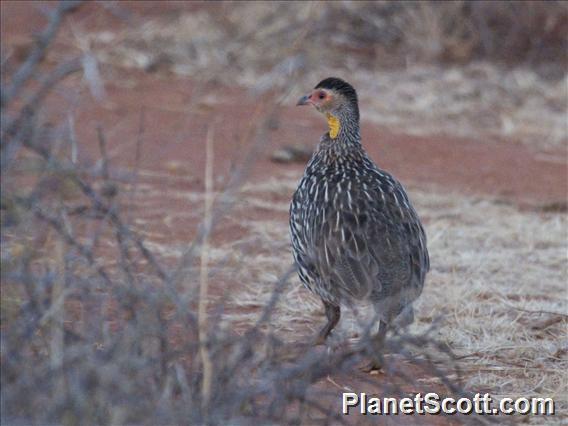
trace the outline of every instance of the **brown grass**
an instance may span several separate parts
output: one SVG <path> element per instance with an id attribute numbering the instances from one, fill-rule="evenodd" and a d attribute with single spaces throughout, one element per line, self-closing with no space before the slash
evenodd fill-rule
<path id="1" fill-rule="evenodd" d="M 358 352 L 340 348 L 345 339 L 354 347 L 365 331 L 365 310 L 347 313 L 326 354 L 306 350 L 282 362 L 278 349 L 311 336 L 323 320 L 319 301 L 304 290 L 290 270 L 291 258 L 286 220 L 274 220 L 287 214 L 289 195 L 300 176 L 288 172 L 262 182 L 242 186 L 244 169 L 235 175 L 210 212 L 202 207 L 213 191 L 168 190 L 142 181 L 155 171 L 131 170 L 140 183 L 115 179 L 103 128 L 99 132 L 101 161 L 92 167 L 76 164 L 76 141 L 72 124 L 58 134 L 49 133 L 42 109 L 44 99 L 62 78 L 81 71 L 95 96 L 104 96 L 93 48 L 100 59 L 153 71 L 165 69 L 203 79 L 215 79 L 284 94 L 332 71 L 352 74 L 354 82 L 384 94 L 384 102 L 361 96 L 371 107 L 370 119 L 420 132 L 433 131 L 434 123 L 455 122 L 442 130 L 479 132 L 475 115 L 482 111 L 506 111 L 483 127 L 492 135 L 527 136 L 538 149 L 561 146 L 567 137 L 560 117 L 565 113 L 565 79 L 542 77 L 539 70 L 518 66 L 506 72 L 486 61 L 518 44 L 516 63 L 546 41 L 553 51 L 567 9 L 562 3 L 544 7 L 533 2 L 518 15 L 504 3 L 485 7 L 475 19 L 468 3 L 422 3 L 401 8 L 390 2 L 375 4 L 246 4 L 238 8 L 223 3 L 221 16 L 203 12 L 169 18 L 167 26 L 159 19 L 115 33 L 78 34 L 83 53 L 44 75 L 39 63 L 51 36 L 49 31 L 39 36 L 38 52 L 5 82 L 10 90 L 2 90 L 2 423 L 218 423 L 251 421 L 309 423 L 317 412 L 319 422 L 343 421 L 306 391 L 333 373 L 349 373 L 360 360 Z M 446 384 L 448 393 L 487 391 L 496 396 L 543 396 L 556 398 L 558 414 L 550 422 L 565 422 L 567 414 L 567 219 L 566 212 L 528 212 L 493 200 L 410 189 L 428 232 L 433 267 L 417 310 L 417 322 L 394 342 L 412 361 L 421 361 L 436 374 L 428 380 Z M 157 222 L 144 209 L 166 192 L 170 199 L 182 198 L 193 208 L 174 213 L 192 223 L 204 216 L 222 231 L 238 219 L 245 237 L 217 243 L 209 240 L 208 226 L 200 227 L 190 245 L 164 241 L 151 228 Z M 372 70 L 402 46 L 410 47 L 411 57 L 403 72 L 385 69 L 378 79 Z M 246 140 L 262 141 L 268 118 L 260 116 L 252 118 Z M 467 38 L 477 33 L 467 26 L 486 24 L 477 45 Z M 453 351 L 438 350 L 431 354 L 416 342 L 428 342 Z M 212 294 L 212 283 L 240 283 Z M 515 25 L 532 29 L 529 46 Z M 353 21 L 362 25 L 358 40 L 348 31 Z M 554 16 L 547 27 L 537 26 L 542 13 Z M 264 218 L 246 219 L 251 207 L 265 213 Z M 448 68 L 441 60 L 474 62 Z M 403 395 L 402 388 L 385 384 L 392 395 Z M 505 27 L 514 15 L 520 19 L 508 33 Z M 115 198 L 126 191 L 127 208 Z M 199 353 L 212 367 L 205 373 Z M 186 292 L 177 285 L 180 277 L 186 279 Z M 195 315 L 200 287 L 202 310 Z M 198 250 L 205 240 L 210 242 L 206 252 Z M 57 20 L 69 12 L 61 5 Z M 456 54 L 459 45 L 468 46 L 465 53 Z M 499 44 L 503 30 L 508 44 Z M 235 216 L 222 216 L 232 207 Z"/>
<path id="2" fill-rule="evenodd" d="M 565 124 L 568 83 L 566 74 L 568 11 L 564 2 L 455 2 L 446 2 L 296 3 L 263 4 L 254 2 L 232 7 L 227 4 L 215 8 L 149 20 L 140 17 L 140 28 L 111 33 L 107 31 L 87 35 L 101 61 L 157 72 L 172 72 L 205 81 L 213 75 L 229 86 L 236 84 L 251 88 L 257 93 L 271 89 L 293 91 L 289 101 L 326 76 L 333 75 L 348 77 L 358 88 L 365 105 L 364 119 L 415 134 L 455 134 L 493 142 L 498 139 L 523 142 L 537 149 L 559 150 L 565 148 L 568 139 Z"/>

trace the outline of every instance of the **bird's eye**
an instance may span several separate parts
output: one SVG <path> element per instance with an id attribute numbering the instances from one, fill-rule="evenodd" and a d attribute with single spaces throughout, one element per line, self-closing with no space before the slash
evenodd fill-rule
<path id="1" fill-rule="evenodd" d="M 324 92 L 320 92 L 318 96 L 320 98 L 318 99 L 323 99 L 325 98 L 325 94 Z"/>

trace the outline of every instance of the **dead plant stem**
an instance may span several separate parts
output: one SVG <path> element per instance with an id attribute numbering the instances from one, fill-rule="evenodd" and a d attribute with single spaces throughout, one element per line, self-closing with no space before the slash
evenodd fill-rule
<path id="1" fill-rule="evenodd" d="M 208 127 L 206 138 L 205 188 L 204 235 L 202 243 L 200 273 L 200 285 L 198 311 L 198 329 L 200 345 L 200 355 L 203 367 L 203 377 L 201 390 L 202 394 L 202 406 L 205 412 L 209 402 L 211 392 L 212 374 L 212 365 L 210 353 L 207 346 L 207 307 L 208 285 L 209 237 L 212 224 L 212 218 L 211 211 L 213 196 L 213 129 Z"/>

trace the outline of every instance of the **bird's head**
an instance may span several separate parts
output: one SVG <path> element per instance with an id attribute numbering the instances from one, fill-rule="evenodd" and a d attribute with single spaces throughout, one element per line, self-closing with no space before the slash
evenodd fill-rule
<path id="1" fill-rule="evenodd" d="M 358 101 L 356 91 L 350 84 L 339 78 L 331 77 L 325 79 L 318 83 L 310 93 L 300 98 L 296 105 L 312 105 L 320 112 L 324 114 L 328 121 L 330 138 L 336 138 L 340 131 L 341 127 L 347 120 L 354 121 L 358 125 L 359 118 Z"/>

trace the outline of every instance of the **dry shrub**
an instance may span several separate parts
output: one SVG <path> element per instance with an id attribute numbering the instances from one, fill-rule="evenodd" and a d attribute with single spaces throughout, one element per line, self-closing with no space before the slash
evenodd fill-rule
<path id="1" fill-rule="evenodd" d="M 418 2 L 395 2 L 359 3 L 352 5 L 335 5 L 331 7 L 333 19 L 328 20 L 327 34 L 333 34 L 332 23 L 348 21 L 350 25 L 344 25 L 346 35 L 359 44 L 378 44 L 395 58 L 417 61 L 435 62 L 439 61 L 463 63 L 475 60 L 496 61 L 503 64 L 516 65 L 523 63 L 538 66 L 544 63 L 556 63 L 565 67 L 568 44 L 566 35 L 568 30 L 568 8 L 565 2 L 557 1 L 544 2 L 536 1 L 481 1 L 477 2 L 457 1 L 422 1 Z"/>
<path id="2" fill-rule="evenodd" d="M 171 72 L 188 77 L 197 82 L 207 82 L 212 75 L 225 85 L 251 88 L 254 94 L 272 90 L 291 104 L 295 97 L 325 77 L 331 75 L 347 78 L 359 91 L 364 119 L 407 133 L 432 136 L 440 134 L 456 135 L 490 143 L 519 141 L 540 150 L 561 151 L 565 149 L 567 138 L 565 118 L 567 112 L 566 39 L 568 8 L 561 2 L 392 2 L 262 3 L 256 2 L 216 3 L 189 11 L 182 8 L 176 15 L 136 16 L 131 19 L 137 24 L 120 30 L 92 32 L 85 35 L 100 61 L 123 67 L 132 67 L 166 76 Z"/>
<path id="3" fill-rule="evenodd" d="M 308 343 L 289 344 L 270 329 L 270 320 L 293 271 L 289 268 L 272 280 L 268 298 L 253 322 L 248 323 L 242 335 L 233 334 L 218 314 L 228 307 L 220 303 L 205 309 L 207 283 L 215 274 L 207 274 L 207 237 L 229 207 L 256 152 L 252 149 L 241 170 L 235 172 L 213 206 L 207 204 L 209 212 L 194 241 L 185 248 L 176 265 L 167 267 L 133 225 L 127 205 L 136 186 L 137 169 L 121 175 L 110 163 L 105 128 L 96 129 L 101 159 L 92 165 L 78 161 L 73 112 L 57 123 L 45 120 L 50 94 L 66 77 L 81 72 L 94 96 L 104 96 L 97 62 L 88 50 L 69 60 L 62 59 L 47 70 L 42 62 L 65 16 L 74 10 L 79 3 L 61 2 L 51 12 L 49 23 L 24 61 L 2 83 L 1 136 L 2 162 L 2 311 L 1 406 L 2 424 L 247 424 L 253 421 L 287 423 L 344 421 L 337 415 L 336 400 L 327 405 L 314 385 L 332 374 L 351 374 L 368 348 L 368 329 L 358 345 L 340 345 L 329 352 L 314 350 Z M 450 350 L 433 338 L 431 330 L 418 336 L 398 334 L 389 341 L 390 348 L 438 379 L 449 393 L 464 394 L 458 383 L 459 373 Z M 390 396 L 405 394 L 404 386 L 414 380 L 387 358 L 385 368 L 392 381 L 383 386 Z M 255 146 L 263 142 L 269 118 L 251 121 L 248 136 Z M 142 124 L 135 151 L 139 152 L 144 130 Z"/>

